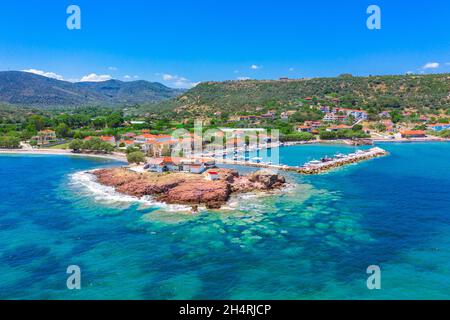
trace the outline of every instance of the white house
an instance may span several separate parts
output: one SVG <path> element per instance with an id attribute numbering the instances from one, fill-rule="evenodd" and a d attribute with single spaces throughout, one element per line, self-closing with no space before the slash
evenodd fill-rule
<path id="1" fill-rule="evenodd" d="M 210 181 L 215 181 L 220 179 L 220 176 L 218 172 L 213 171 L 209 171 L 208 173 L 207 171 L 206 179 Z"/>

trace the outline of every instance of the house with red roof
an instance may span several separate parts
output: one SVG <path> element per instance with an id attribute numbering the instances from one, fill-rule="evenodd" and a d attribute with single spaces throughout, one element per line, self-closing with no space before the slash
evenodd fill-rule
<path id="1" fill-rule="evenodd" d="M 334 132 L 344 130 L 352 129 L 352 126 L 348 126 L 348 125 L 341 124 L 341 125 L 332 126 L 326 129 L 326 131 L 330 132 Z"/>
<path id="2" fill-rule="evenodd" d="M 297 127 L 297 131 L 300 132 L 306 132 L 310 133 L 313 130 L 311 126 L 305 125 L 301 125 Z"/>
<path id="3" fill-rule="evenodd" d="M 31 139 L 36 141 L 37 145 L 43 145 L 48 144 L 57 140 L 57 137 L 55 131 L 51 130 L 41 130 L 43 131 L 39 131 L 37 136 Z"/>
<path id="4" fill-rule="evenodd" d="M 206 175 L 206 180 L 213 181 L 219 180 L 220 178 L 220 176 L 218 172 L 216 171 L 208 171 Z"/>
<path id="5" fill-rule="evenodd" d="M 422 138 L 426 137 L 426 132 L 422 130 L 408 130 L 400 132 L 402 138 Z"/>

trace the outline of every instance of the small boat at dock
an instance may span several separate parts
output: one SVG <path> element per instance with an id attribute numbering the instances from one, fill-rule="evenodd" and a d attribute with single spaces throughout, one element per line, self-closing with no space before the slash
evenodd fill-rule
<path id="1" fill-rule="evenodd" d="M 257 163 L 261 163 L 263 159 L 264 158 L 259 157 L 255 157 L 251 159 L 251 162 Z"/>

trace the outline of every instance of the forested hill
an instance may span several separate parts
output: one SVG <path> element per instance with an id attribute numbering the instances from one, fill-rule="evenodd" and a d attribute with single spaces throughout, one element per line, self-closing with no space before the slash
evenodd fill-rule
<path id="1" fill-rule="evenodd" d="M 185 91 L 167 87 L 159 83 L 144 81 L 135 81 L 125 82 L 117 80 L 112 80 L 101 82 L 85 82 L 73 83 L 54 79 L 30 73 L 14 71 L 0 72 L 0 104 L 6 104 L 14 106 L 43 108 L 56 107 L 104 106 L 121 106 L 152 103 L 175 97 Z"/>
<path id="2" fill-rule="evenodd" d="M 399 108 L 419 108 L 431 109 L 450 108 L 450 74 L 430 75 L 375 76 L 367 77 L 355 77 L 348 75 L 335 78 L 319 78 L 294 80 L 262 81 L 251 80 L 243 81 L 211 82 L 202 83 L 177 98 L 161 103 L 159 108 L 167 110 L 175 110 L 182 113 L 202 115 L 220 111 L 230 113 L 249 113 L 270 108 L 279 108 L 294 107 L 300 105 L 306 100 L 321 103 L 336 102 L 343 107 L 352 107 L 375 111 L 379 110 Z"/>

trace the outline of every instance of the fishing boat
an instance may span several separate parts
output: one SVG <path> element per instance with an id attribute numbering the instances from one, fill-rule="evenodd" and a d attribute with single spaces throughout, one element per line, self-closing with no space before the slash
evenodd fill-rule
<path id="1" fill-rule="evenodd" d="M 333 159 L 328 157 L 329 156 L 326 156 L 322 158 L 321 161 L 323 163 L 329 162 L 333 161 Z"/>

